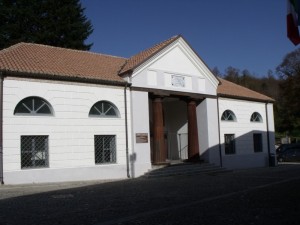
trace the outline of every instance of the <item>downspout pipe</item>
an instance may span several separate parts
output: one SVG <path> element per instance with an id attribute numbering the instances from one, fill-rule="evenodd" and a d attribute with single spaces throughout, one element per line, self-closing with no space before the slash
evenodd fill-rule
<path id="1" fill-rule="evenodd" d="M 219 114 L 219 99 L 217 96 L 217 113 L 218 119 L 217 117 L 218 123 L 218 130 L 219 146 L 219 154 L 220 162 L 220 166 L 223 167 L 222 153 L 221 148 L 221 139 L 220 134 L 221 136 L 220 131 L 220 121 L 219 117 L 220 119 Z"/>
<path id="2" fill-rule="evenodd" d="M 266 120 L 267 136 L 268 153 L 269 162 L 269 166 L 271 166 L 272 165 L 271 160 L 272 160 L 271 157 L 270 143 L 269 132 L 269 125 L 268 110 L 268 103 L 265 104 Z"/>
<path id="3" fill-rule="evenodd" d="M 127 104 L 127 91 L 128 83 L 126 83 L 124 87 L 124 99 L 125 115 L 125 133 L 126 149 L 126 163 L 127 177 L 130 178 L 130 174 L 129 157 L 128 138 L 128 121 Z"/>
<path id="4" fill-rule="evenodd" d="M 1 73 L 0 71 L 0 182 L 2 186 L 4 183 L 3 163 L 3 78 L 4 80 L 2 71 Z"/>

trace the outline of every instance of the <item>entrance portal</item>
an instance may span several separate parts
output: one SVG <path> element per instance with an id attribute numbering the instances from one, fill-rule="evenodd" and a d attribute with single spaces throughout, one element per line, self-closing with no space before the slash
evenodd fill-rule
<path id="1" fill-rule="evenodd" d="M 158 162 L 158 157 L 156 152 L 160 145 L 160 141 L 155 141 L 154 139 L 158 128 L 157 119 L 159 111 L 157 104 L 157 98 L 154 100 L 149 100 L 150 129 L 151 143 L 151 158 L 153 163 L 165 163 L 166 161 L 177 160 L 183 160 L 188 159 L 188 134 L 187 111 L 187 103 L 179 98 L 167 97 L 163 97 L 165 98 L 160 98 L 162 107 L 162 117 L 163 123 L 162 131 L 157 132 L 163 132 L 163 147 L 160 146 L 164 151 L 166 156 L 161 160 L 165 162 Z"/>

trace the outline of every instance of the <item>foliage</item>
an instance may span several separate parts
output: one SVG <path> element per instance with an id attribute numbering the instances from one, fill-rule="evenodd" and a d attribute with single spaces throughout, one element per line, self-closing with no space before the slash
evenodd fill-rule
<path id="1" fill-rule="evenodd" d="M 277 78 L 274 76 L 272 71 L 269 71 L 267 76 L 262 77 L 258 77 L 246 70 L 241 71 L 238 69 L 230 66 L 226 69 L 223 76 L 215 66 L 213 72 L 218 71 L 216 75 L 221 76 L 225 79 L 248 88 L 266 95 L 275 99 L 274 108 L 275 127 L 277 132 L 287 134 L 299 136 L 300 126 L 300 103 L 299 99 L 300 87 L 300 48 L 285 56 L 282 63 L 276 68 Z"/>
<path id="2" fill-rule="evenodd" d="M 29 0 L 0 0 L 0 50 L 20 42 L 25 42 L 45 44 L 54 46 L 85 50 L 89 50 L 92 44 L 85 44 L 84 42 L 93 31 L 91 23 L 84 14 L 84 8 L 81 7 L 79 0 Z"/>
<path id="3" fill-rule="evenodd" d="M 300 87 L 300 48 L 290 53 L 285 56 L 282 63 L 277 67 L 277 72 L 280 77 L 280 89 L 281 91 L 279 99 L 280 103 L 279 111 L 284 122 L 286 126 L 285 130 L 291 132 L 294 130 L 300 130 L 300 103 L 299 99 Z"/>
<path id="4" fill-rule="evenodd" d="M 281 118 L 278 111 L 278 105 L 281 103 L 277 100 L 279 100 L 280 92 L 279 80 L 275 78 L 272 71 L 269 71 L 267 76 L 262 77 L 258 77 L 247 70 L 246 69 L 242 70 L 242 71 L 236 68 L 229 66 L 229 67 L 225 69 L 225 73 L 223 74 L 219 73 L 218 77 L 219 76 L 220 76 L 227 80 L 240 85 L 268 96 L 274 99 L 275 100 L 274 107 L 274 114 L 276 130 L 281 130 L 285 128 L 282 128 L 282 127 L 284 123 L 281 119 Z M 213 71 L 218 71 L 216 67 Z"/>
<path id="5" fill-rule="evenodd" d="M 252 74 L 246 69 L 245 69 L 241 71 L 239 69 L 229 66 L 229 67 L 225 69 L 225 73 L 223 74 L 219 73 L 218 77 L 219 76 L 220 76 L 227 80 L 240 85 L 268 96 L 276 100 L 278 99 L 279 95 L 279 80 L 275 78 L 272 71 L 269 71 L 268 75 L 263 77 L 258 77 L 254 74 Z"/>

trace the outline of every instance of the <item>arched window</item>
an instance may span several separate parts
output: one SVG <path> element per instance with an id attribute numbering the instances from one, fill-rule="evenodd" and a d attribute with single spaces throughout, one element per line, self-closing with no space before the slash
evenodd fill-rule
<path id="1" fill-rule="evenodd" d="M 258 112 L 254 112 L 251 116 L 250 121 L 253 122 L 262 122 L 262 118 L 260 114 Z"/>
<path id="2" fill-rule="evenodd" d="M 39 97 L 27 97 L 20 101 L 16 106 L 14 111 L 14 115 L 53 115 L 53 110 L 51 105 L 45 100 Z"/>
<path id="3" fill-rule="evenodd" d="M 230 110 L 225 110 L 222 115 L 221 120 L 226 121 L 236 121 L 236 117 L 234 113 Z"/>
<path id="4" fill-rule="evenodd" d="M 89 114 L 89 116 L 96 117 L 120 117 L 119 111 L 115 105 L 110 102 L 106 101 L 100 101 L 96 103 L 91 107 Z"/>

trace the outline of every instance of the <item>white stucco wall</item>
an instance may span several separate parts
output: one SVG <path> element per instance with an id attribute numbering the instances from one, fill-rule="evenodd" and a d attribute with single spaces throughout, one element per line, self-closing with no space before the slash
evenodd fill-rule
<path id="1" fill-rule="evenodd" d="M 124 87 L 117 87 L 65 82 L 48 82 L 40 80 L 26 80 L 7 78 L 4 81 L 3 124 L 3 141 L 4 177 L 5 184 L 14 183 L 24 183 L 47 182 L 102 179 L 126 178 L 125 128 L 124 103 Z M 49 168 L 29 169 L 21 169 L 20 144 L 20 135 L 49 135 Z M 94 154 L 94 135 L 116 135 L 116 163 L 112 164 L 95 165 Z M 54 112 L 54 116 L 27 116 L 13 115 L 15 107 L 21 100 L 30 96 L 37 96 L 46 100 L 52 105 Z M 97 118 L 88 116 L 91 107 L 100 100 L 105 100 L 113 103 L 118 109 L 120 113 L 120 118 Z M 129 99 L 128 116 L 130 113 L 130 101 Z M 130 124 L 130 116 L 128 118 Z"/>
<path id="2" fill-rule="evenodd" d="M 222 154 L 223 166 L 229 168 L 238 168 L 261 167 L 268 165 L 268 153 L 267 130 L 267 121 L 266 116 L 265 103 L 256 102 L 239 100 L 233 99 L 219 98 L 219 109 L 220 131 L 220 137 L 222 150 Z M 235 138 L 236 154 L 225 154 L 224 138 L 224 134 L 234 134 Z M 253 133 L 261 133 L 263 141 L 263 152 L 254 152 L 253 141 Z M 231 110 L 236 115 L 236 121 L 222 121 L 221 118 L 223 112 L 228 109 Z M 251 114 L 258 111 L 262 118 L 262 122 L 250 122 Z M 272 127 L 273 116 L 270 113 L 269 118 L 269 130 L 274 131 L 274 127 Z M 270 104 L 270 109 L 272 108 Z"/>
<path id="3" fill-rule="evenodd" d="M 132 119 L 132 151 L 130 155 L 130 165 L 131 177 L 137 177 L 142 175 L 150 169 L 151 169 L 151 164 L 150 141 L 149 117 L 149 111 L 148 92 L 131 91 L 131 105 Z M 136 134 L 146 134 L 148 139 L 146 143 L 137 143 Z"/>
<path id="4" fill-rule="evenodd" d="M 219 141 L 218 122 L 217 99 L 211 99 L 207 98 L 197 106 L 197 119 L 198 133 L 200 150 L 200 154 L 201 158 L 207 162 L 212 163 L 216 165 L 220 165 L 220 160 Z"/>

